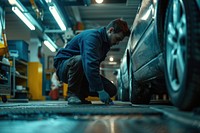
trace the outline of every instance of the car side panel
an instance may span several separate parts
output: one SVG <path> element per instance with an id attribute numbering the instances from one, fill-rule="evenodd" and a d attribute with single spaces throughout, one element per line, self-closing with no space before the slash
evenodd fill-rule
<path id="1" fill-rule="evenodd" d="M 155 1 L 149 1 L 148 6 L 144 6 L 143 2 L 144 3 L 146 4 L 146 0 L 143 0 L 142 3 L 143 6 L 141 6 L 139 13 L 134 21 L 133 27 L 131 35 L 131 42 L 130 46 L 131 56 L 131 61 L 133 64 L 133 71 L 135 72 L 142 67 L 155 58 L 161 51 L 160 44 L 159 46 L 157 35 L 157 26 L 155 22 L 156 10 L 156 5 Z M 147 15 L 150 10 L 152 12 L 146 20 L 143 17 L 144 13 L 145 11 Z M 143 15 L 140 15 L 141 12 Z M 144 8 L 146 9 L 141 9 Z"/>
<path id="2" fill-rule="evenodd" d="M 160 53 L 160 54 L 146 64 L 135 72 L 134 73 L 135 80 L 138 81 L 142 82 L 146 81 L 159 77 L 163 76 L 163 70 L 164 66 L 163 57 L 163 53 Z"/>
<path id="3" fill-rule="evenodd" d="M 140 41 L 139 40 L 138 45 L 137 47 L 132 54 L 131 57 L 133 65 L 133 70 L 134 72 L 138 70 L 140 68 L 146 64 L 151 60 L 157 56 L 160 52 L 161 51 L 160 47 L 157 43 L 157 38 L 155 37 L 155 33 L 156 31 L 154 29 L 154 20 L 151 25 L 150 25 L 148 29 L 142 37 Z"/>
<path id="4" fill-rule="evenodd" d="M 148 26 L 151 22 L 153 17 L 152 17 L 153 15 L 151 11 L 152 5 L 152 0 L 143 0 L 140 7 L 138 12 L 133 23 L 132 30 L 130 38 L 131 38 L 130 47 L 131 52 L 132 50 L 133 52 L 135 48 L 136 48 L 141 37 L 144 33 L 146 30 Z"/>
<path id="5" fill-rule="evenodd" d="M 122 61 L 120 65 L 120 71 L 122 83 L 123 89 L 128 89 L 129 85 L 128 76 L 128 72 L 127 57 L 127 52 L 126 51 L 128 50 L 126 50 L 124 55 L 122 59 Z"/>

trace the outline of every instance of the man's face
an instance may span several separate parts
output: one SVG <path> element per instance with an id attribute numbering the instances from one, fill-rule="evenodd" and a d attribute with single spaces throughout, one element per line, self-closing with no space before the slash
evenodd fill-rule
<path id="1" fill-rule="evenodd" d="M 113 29 L 112 31 L 110 31 L 109 37 L 111 45 L 111 46 L 119 44 L 119 42 L 123 40 L 124 38 L 123 32 L 115 33 L 114 33 Z"/>

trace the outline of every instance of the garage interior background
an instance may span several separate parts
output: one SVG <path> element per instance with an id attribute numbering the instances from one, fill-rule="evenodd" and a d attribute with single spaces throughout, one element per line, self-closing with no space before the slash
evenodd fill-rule
<path id="1" fill-rule="evenodd" d="M 112 20 L 118 18 L 122 18 L 128 22 L 129 27 L 131 27 L 135 17 L 140 1 L 141 0 L 104 0 L 102 4 L 98 4 L 93 0 L 41 0 L 15 0 L 13 1 L 20 3 L 19 5 L 15 4 L 10 4 L 13 0 L 5 0 L 0 2 L 0 6 L 1 5 L 5 12 L 5 28 L 6 32 L 7 40 L 23 40 L 28 43 L 29 53 L 29 62 L 43 62 L 43 70 L 44 74 L 49 72 L 53 72 L 52 62 L 53 56 L 57 53 L 52 51 L 44 45 L 44 40 L 49 40 L 54 43 L 56 49 L 63 47 L 65 43 L 71 39 L 77 33 L 83 30 L 96 28 L 100 27 L 105 26 Z M 106 59 L 102 64 L 101 69 L 102 69 L 101 73 L 115 83 L 116 83 L 116 78 L 113 74 L 114 70 L 119 69 L 121 59 L 123 56 L 128 40 L 126 37 L 119 45 L 112 47 Z M 12 8 L 21 6 L 23 14 L 27 16 L 35 27 L 35 30 L 30 30 L 13 11 Z M 48 8 L 55 5 L 66 27 L 66 30 L 61 30 Z M 110 57 L 114 57 L 114 61 L 110 62 L 109 59 Z M 37 55 L 44 55 L 41 57 Z M 45 84 L 43 87 L 46 88 Z"/>

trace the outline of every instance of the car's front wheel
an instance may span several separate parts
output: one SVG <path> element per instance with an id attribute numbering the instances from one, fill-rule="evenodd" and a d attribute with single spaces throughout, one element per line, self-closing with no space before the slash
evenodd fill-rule
<path id="1" fill-rule="evenodd" d="M 200 13 L 197 5 L 195 0 L 187 1 L 189 0 L 170 0 L 166 14 L 165 24 L 164 43 L 164 48 L 165 70 L 165 76 L 168 92 L 171 98 L 173 104 L 182 110 L 190 110 L 200 105 L 200 99 L 199 101 L 200 93 Z"/>

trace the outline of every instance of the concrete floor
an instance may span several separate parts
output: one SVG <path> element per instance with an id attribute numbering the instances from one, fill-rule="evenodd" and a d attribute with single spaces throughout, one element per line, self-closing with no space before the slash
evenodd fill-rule
<path id="1" fill-rule="evenodd" d="M 191 133 L 196 133 L 200 132 L 200 114 L 197 112 L 183 112 L 172 106 L 168 105 L 133 105 L 128 102 L 121 102 L 115 101 L 113 105 L 105 105 L 100 102 L 95 102 L 91 105 L 68 105 L 66 101 L 41 101 L 33 102 L 31 101 L 27 103 L 0 103 L 0 133 L 56 133 L 134 133 Z"/>

